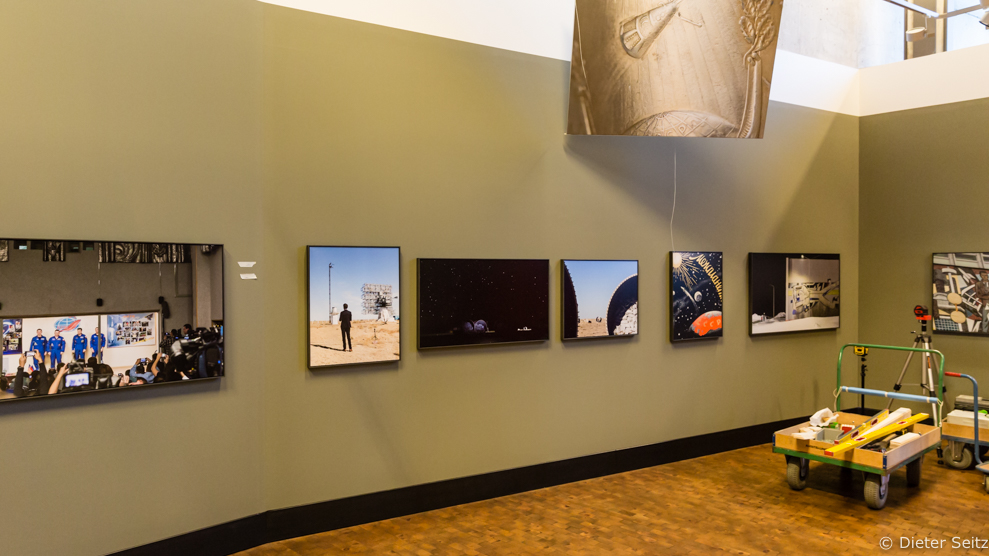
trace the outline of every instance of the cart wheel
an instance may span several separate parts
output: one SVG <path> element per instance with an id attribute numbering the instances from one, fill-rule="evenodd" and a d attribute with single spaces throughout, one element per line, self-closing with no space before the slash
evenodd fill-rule
<path id="1" fill-rule="evenodd" d="M 867 505 L 872 509 L 878 510 L 884 507 L 887 499 L 888 491 L 888 476 L 875 474 L 871 473 L 867 473 L 865 478 L 864 495 Z"/>
<path id="2" fill-rule="evenodd" d="M 920 457 L 906 465 L 907 481 L 907 485 L 910 487 L 918 487 L 921 481 L 923 454 Z"/>
<path id="3" fill-rule="evenodd" d="M 989 475 L 985 475 L 984 480 L 984 487 L 987 493 L 989 493 Z"/>
<path id="4" fill-rule="evenodd" d="M 803 490 L 806 486 L 806 480 L 809 473 L 809 460 L 802 458 L 787 458 L 787 481 L 790 488 L 794 490 Z"/>
<path id="5" fill-rule="evenodd" d="M 970 468 L 974 459 L 973 453 L 970 447 L 966 445 L 966 446 L 960 448 L 959 450 L 957 446 L 949 446 L 949 449 L 946 451 L 944 461 L 950 467 L 954 469 L 964 470 Z"/>

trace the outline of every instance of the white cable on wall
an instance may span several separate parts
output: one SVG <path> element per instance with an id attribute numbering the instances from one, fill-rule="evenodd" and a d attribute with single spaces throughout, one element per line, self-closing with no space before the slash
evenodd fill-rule
<path id="1" fill-rule="evenodd" d="M 675 252 L 674 231 L 674 222 L 676 205 L 677 189 L 677 161 L 676 148 L 674 151 L 674 191 L 670 225 L 671 239 L 671 251 Z"/>

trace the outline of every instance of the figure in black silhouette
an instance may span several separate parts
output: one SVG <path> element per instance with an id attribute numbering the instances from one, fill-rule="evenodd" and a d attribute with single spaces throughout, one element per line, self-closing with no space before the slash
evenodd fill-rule
<path id="1" fill-rule="evenodd" d="M 348 309 L 348 304 L 343 305 L 344 310 L 340 314 L 339 320 L 340 324 L 344 351 L 348 351 L 352 352 L 351 329 L 352 314 Z"/>

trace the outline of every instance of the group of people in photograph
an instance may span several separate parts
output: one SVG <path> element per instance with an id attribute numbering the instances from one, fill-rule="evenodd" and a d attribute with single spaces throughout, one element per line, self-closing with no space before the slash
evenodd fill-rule
<path id="1" fill-rule="evenodd" d="M 125 373 L 121 367 L 117 372 L 103 361 L 102 356 L 107 338 L 98 330 L 89 338 L 78 328 L 72 343 L 72 361 L 62 362 L 67 343 L 58 330 L 52 337 L 46 338 L 40 329 L 33 338 L 29 350 L 19 357 L 16 375 L 5 378 L 4 390 L 11 387 L 15 398 L 29 397 L 187 380 L 222 374 L 222 348 L 216 348 L 216 372 L 206 362 L 201 366 L 185 349 L 191 345 L 194 350 L 201 346 L 222 344 L 222 336 L 209 329 L 196 329 L 187 323 L 182 329 L 165 333 L 156 351 L 149 357 L 137 358 Z"/>
<path id="2" fill-rule="evenodd" d="M 50 338 L 46 338 L 42 329 L 37 329 L 36 334 L 32 339 L 29 348 L 29 354 L 33 354 L 35 359 L 42 362 L 48 357 L 49 367 L 56 367 L 63 362 L 63 355 L 66 351 L 67 345 L 65 338 L 61 336 L 61 331 L 56 329 Z M 77 362 L 87 361 L 87 356 L 102 360 L 102 352 L 106 346 L 106 336 L 97 328 L 93 334 L 87 338 L 82 328 L 76 328 L 76 333 L 73 337 L 71 345 L 72 359 Z"/>

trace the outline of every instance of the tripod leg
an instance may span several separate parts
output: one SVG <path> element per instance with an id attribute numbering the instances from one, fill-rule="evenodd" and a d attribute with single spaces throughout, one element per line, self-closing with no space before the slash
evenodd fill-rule
<path id="1" fill-rule="evenodd" d="M 900 391 L 903 380 L 912 360 L 912 358 L 915 352 L 912 351 L 908 353 L 906 361 L 894 386 L 894 391 Z M 912 348 L 916 349 L 921 341 L 921 337 L 918 336 L 913 343 Z M 890 409 L 893 402 L 891 397 L 888 403 L 886 409 Z"/>
<path id="2" fill-rule="evenodd" d="M 925 353 L 925 379 L 927 383 L 925 387 L 931 397 L 940 397 L 940 393 L 936 391 L 937 384 L 933 379 L 934 355 L 929 353 Z M 932 403 L 932 416 L 935 426 L 940 426 L 940 416 L 937 405 L 938 404 Z M 929 342 L 925 342 L 925 349 L 931 349 Z"/>

